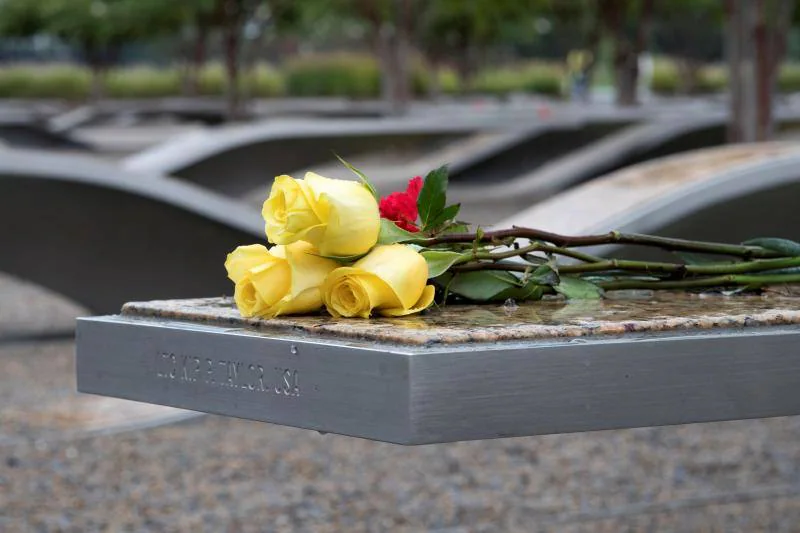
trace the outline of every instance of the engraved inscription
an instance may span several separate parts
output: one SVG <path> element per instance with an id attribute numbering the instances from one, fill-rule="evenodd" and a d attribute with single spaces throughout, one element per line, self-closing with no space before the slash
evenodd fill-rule
<path id="1" fill-rule="evenodd" d="M 156 354 L 155 363 L 155 377 L 182 383 L 201 383 L 208 386 L 243 390 L 289 397 L 300 397 L 300 388 L 298 371 L 292 368 L 276 367 L 268 369 L 259 364 L 245 363 L 240 361 L 205 358 L 163 351 Z"/>

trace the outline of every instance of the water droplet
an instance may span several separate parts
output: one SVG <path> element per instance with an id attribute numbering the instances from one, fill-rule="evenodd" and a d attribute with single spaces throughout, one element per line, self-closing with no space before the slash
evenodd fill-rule
<path id="1" fill-rule="evenodd" d="M 298 349 L 296 345 L 292 344 L 290 348 L 290 352 L 292 355 L 296 355 L 298 353 Z"/>
<path id="2" fill-rule="evenodd" d="M 75 447 L 71 446 L 65 450 L 65 455 L 67 459 L 75 459 L 79 455 L 78 451 Z"/>

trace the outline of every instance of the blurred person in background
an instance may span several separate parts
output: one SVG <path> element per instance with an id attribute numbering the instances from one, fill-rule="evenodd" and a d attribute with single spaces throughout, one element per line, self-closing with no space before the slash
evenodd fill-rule
<path id="1" fill-rule="evenodd" d="M 569 52 L 566 62 L 567 76 L 570 86 L 570 98 L 574 101 L 578 101 L 587 102 L 589 98 L 589 74 L 594 59 L 592 53 L 586 50 L 574 50 Z"/>

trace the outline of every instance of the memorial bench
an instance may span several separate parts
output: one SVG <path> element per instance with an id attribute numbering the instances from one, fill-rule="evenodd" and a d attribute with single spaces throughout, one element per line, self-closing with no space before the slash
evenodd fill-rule
<path id="1" fill-rule="evenodd" d="M 0 271 L 28 280 L 68 297 L 95 313 L 117 312 L 123 302 L 136 298 L 185 297 L 225 293 L 229 287 L 219 260 L 240 243 L 263 239 L 263 221 L 257 212 L 230 199 L 185 182 L 161 176 L 127 172 L 115 165 L 85 156 L 56 154 L 42 151 L 6 149 L 0 158 L 0 247 Z"/>
<path id="2" fill-rule="evenodd" d="M 588 234 L 616 230 L 638 233 L 656 233 L 664 236 L 715 241 L 741 242 L 753 237 L 765 235 L 800 240 L 800 146 L 790 141 L 717 147 L 675 155 L 632 166 L 575 187 L 513 215 L 500 223 L 502 227 L 515 225 L 533 227 L 563 234 Z"/>
<path id="3" fill-rule="evenodd" d="M 793 349 L 800 336 L 800 291 L 792 289 L 763 296 L 623 294 L 603 301 L 567 303 L 556 301 L 474 307 L 451 306 L 412 318 L 338 321 L 322 316 L 257 320 L 240 318 L 229 298 L 128 303 L 119 315 L 79 319 L 77 331 L 77 374 L 79 391 L 402 444 L 415 444 L 794 415 L 800 414 L 800 366 Z M 569 233 L 588 232 L 617 226 L 632 231 L 653 231 L 730 241 L 759 234 L 796 237 L 800 153 L 790 144 L 729 146 L 677 156 L 633 167 L 578 188 L 506 221 Z"/>
<path id="4" fill-rule="evenodd" d="M 793 296 L 694 296 L 676 293 L 573 303 L 550 301 L 513 305 L 449 306 L 421 316 L 400 319 L 338 320 L 320 316 L 283 318 L 266 321 L 241 318 L 228 298 L 128 303 L 120 315 L 79 319 L 77 331 L 77 379 L 78 391 L 407 445 L 792 415 L 800 414 L 800 364 L 795 348 L 800 338 L 800 292 Z"/>
<path id="5" fill-rule="evenodd" d="M 29 113 L 11 113 L 4 111 L 0 116 L 0 140 L 6 145 L 14 147 L 64 150 L 77 151 L 86 151 L 90 149 L 88 145 L 63 133 L 49 129 L 45 123 L 33 114 Z"/>
<path id="6" fill-rule="evenodd" d="M 451 197 L 465 205 L 480 204 L 486 206 L 497 206 L 498 211 L 513 212 L 543 201 L 571 188 L 632 166 L 652 160 L 658 161 L 668 156 L 724 145 L 726 140 L 726 117 L 718 114 L 699 113 L 677 118 L 653 119 L 621 129 L 588 144 L 576 146 L 573 150 L 520 173 L 506 172 L 506 179 L 502 181 L 491 181 L 482 185 L 455 182 L 450 189 Z M 796 114 L 783 112 L 778 121 L 786 127 L 799 121 Z"/>
<path id="7" fill-rule="evenodd" d="M 310 166 L 330 159 L 333 151 L 345 157 L 354 154 L 389 148 L 408 149 L 461 138 L 487 127 L 485 123 L 478 121 L 460 121 L 453 123 L 423 119 L 411 119 L 379 121 L 367 119 L 327 120 L 284 120 L 230 127 L 186 135 L 127 158 L 121 164 L 129 171 L 174 176 L 230 196 L 241 196 L 264 184 L 273 176 Z"/>
<path id="8" fill-rule="evenodd" d="M 470 153 L 453 162 L 456 175 L 466 174 L 471 167 L 489 164 L 494 169 L 499 156 L 507 164 L 520 165 L 520 151 L 528 151 L 533 144 L 541 151 L 549 153 L 547 146 L 554 139 L 563 139 L 565 135 L 584 135 L 587 142 L 634 120 L 630 118 L 598 117 L 590 120 L 577 118 L 545 122 L 531 127 L 530 118 L 515 118 L 500 114 L 485 116 L 433 116 L 384 119 L 300 120 L 274 121 L 205 131 L 184 136 L 126 158 L 123 162 L 124 168 L 133 171 L 175 176 L 231 196 L 242 196 L 261 186 L 273 175 L 292 172 L 322 164 L 332 159 L 332 151 L 346 157 L 382 150 L 407 151 L 431 150 L 478 133 L 497 132 L 518 133 L 507 136 L 477 153 Z M 541 157 L 526 156 L 527 164 L 540 163 Z M 563 152 L 567 147 L 562 143 L 556 150 Z"/>

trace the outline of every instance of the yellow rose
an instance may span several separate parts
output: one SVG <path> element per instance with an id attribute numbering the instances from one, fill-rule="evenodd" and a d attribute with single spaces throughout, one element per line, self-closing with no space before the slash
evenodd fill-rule
<path id="1" fill-rule="evenodd" d="M 322 287 L 323 300 L 328 311 L 335 317 L 357 317 L 368 318 L 373 310 L 384 316 L 401 316 L 419 312 L 431 305 L 434 297 L 434 287 L 426 284 L 428 276 L 428 268 L 425 259 L 410 246 L 395 244 L 375 247 L 368 255 L 357 262 L 351 267 L 340 267 L 329 274 Z"/>
<path id="2" fill-rule="evenodd" d="M 332 256 L 348 256 L 366 253 L 376 244 L 380 228 L 380 219 L 377 201 L 362 184 L 352 181 L 329 179 L 308 171 L 303 180 L 297 180 L 285 175 L 276 177 L 267 200 L 263 204 L 262 214 L 266 223 L 265 227 L 268 241 L 278 244 L 287 244 L 300 240 L 308 241 L 318 248 L 321 255 Z"/>
<path id="3" fill-rule="evenodd" d="M 299 314 L 317 310 L 323 306 L 320 287 L 327 275 L 339 265 L 335 261 L 314 255 L 316 251 L 310 243 L 299 241 L 286 246 L 276 246 L 269 250 L 264 245 L 251 245 L 238 247 L 228 255 L 225 265 L 229 278 L 235 283 L 234 300 L 243 317 L 259 316 L 270 318 L 280 315 Z"/>

